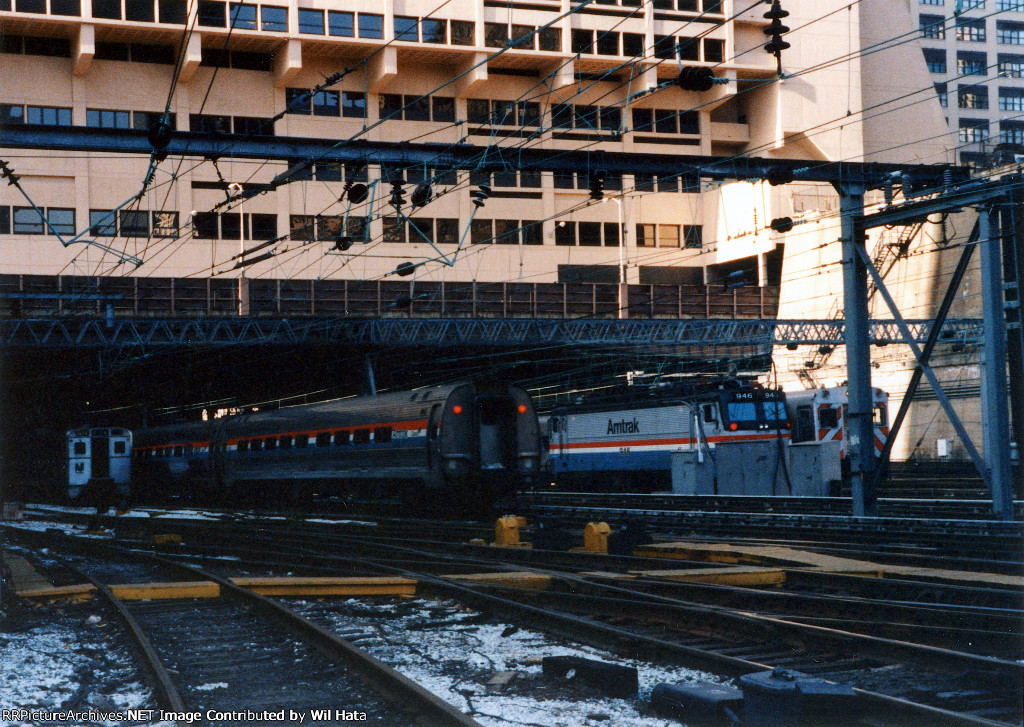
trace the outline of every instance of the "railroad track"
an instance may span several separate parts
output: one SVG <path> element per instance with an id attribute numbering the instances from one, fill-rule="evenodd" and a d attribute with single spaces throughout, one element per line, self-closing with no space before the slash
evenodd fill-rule
<path id="1" fill-rule="evenodd" d="M 183 724 L 303 724 L 330 725 L 364 721 L 374 725 L 402 727 L 479 727 L 479 723 L 370 655 L 280 603 L 243 588 L 211 572 L 192 566 L 92 542 L 79 543 L 61 538 L 62 543 L 85 549 L 94 555 L 73 566 L 65 560 L 65 568 L 91 584 L 129 634 L 143 670 L 151 677 L 155 698 L 162 712 L 152 719 Z M 218 584 L 222 597 L 123 602 L 110 588 L 82 566 L 107 573 L 144 575 L 147 581 L 155 571 L 178 571 L 179 576 Z M 105 554 L 115 560 L 107 562 L 96 557 Z M 127 565 L 117 559 L 127 557 L 135 561 Z"/>
<path id="2" fill-rule="evenodd" d="M 545 555 L 374 535 L 374 528 L 356 528 L 344 533 L 280 522 L 223 525 L 172 523 L 188 533 L 187 541 L 207 543 L 198 553 L 207 556 L 235 555 L 255 567 L 302 568 L 322 574 L 385 573 L 411 576 L 432 590 L 488 611 L 503 612 L 562 636 L 640 656 L 695 665 L 731 676 L 783 665 L 856 685 L 880 724 L 902 725 L 921 724 L 1003 725 L 1019 723 L 1022 666 L 1005 653 L 999 658 L 855 631 L 855 620 L 868 632 L 878 625 L 864 618 L 873 609 L 884 617 L 894 597 L 903 598 L 903 621 L 916 612 L 905 591 L 847 606 L 859 613 L 835 613 L 830 625 L 806 617 L 815 605 L 845 601 L 843 593 L 815 600 L 799 594 L 773 594 L 758 606 L 758 592 L 745 594 L 752 601 L 737 602 L 744 595 L 737 589 L 718 589 L 719 602 L 691 590 L 688 596 L 674 584 L 612 584 L 566 572 L 566 554 L 558 553 L 555 567 L 543 563 Z M 483 569 L 525 569 L 559 584 L 544 591 L 524 591 L 496 585 L 474 587 L 455 578 L 437 575 Z M 983 610 L 1003 608 L 993 605 L 945 609 L 962 622 L 983 613 L 995 631 L 1020 614 L 1008 593 L 989 594 L 989 604 L 1003 603 L 1005 613 Z M 924 638 L 941 630 L 941 611 L 930 606 L 931 624 L 916 613 L 914 623 L 901 623 L 906 633 Z M 610 570 L 637 564 L 638 559 L 611 559 Z M 804 601 L 810 611 L 796 612 L 784 602 Z M 998 652 L 1009 644 L 992 639 L 991 650 Z M 820 590 L 837 589 L 837 582 L 817 583 Z M 981 636 L 985 631 L 979 617 L 971 627 Z M 592 557 L 580 562 L 597 571 L 597 559 Z M 958 601 L 953 593 L 945 594 L 946 601 Z"/>

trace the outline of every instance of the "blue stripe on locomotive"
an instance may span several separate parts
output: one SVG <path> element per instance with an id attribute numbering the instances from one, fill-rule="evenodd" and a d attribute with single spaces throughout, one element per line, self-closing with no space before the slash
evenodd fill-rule
<path id="1" fill-rule="evenodd" d="M 645 451 L 623 453 L 618 451 L 587 453 L 569 451 L 563 454 L 555 453 L 549 458 L 550 466 L 555 473 L 564 472 L 617 471 L 636 471 L 659 470 L 667 471 L 671 469 L 671 451 L 667 450 Z"/>

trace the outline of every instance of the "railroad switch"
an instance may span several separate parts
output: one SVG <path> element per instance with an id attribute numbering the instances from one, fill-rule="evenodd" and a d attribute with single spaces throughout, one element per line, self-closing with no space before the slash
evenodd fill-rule
<path id="1" fill-rule="evenodd" d="M 526 519 L 522 517 L 508 516 L 497 519 L 495 529 L 495 540 L 494 545 L 500 547 L 510 547 L 531 548 L 532 544 L 520 540 L 520 528 L 526 526 Z"/>
<path id="2" fill-rule="evenodd" d="M 607 522 L 598 522 L 600 523 L 589 522 L 585 527 L 583 536 L 584 552 L 608 554 L 608 538 L 611 532 L 611 529 Z"/>
<path id="3" fill-rule="evenodd" d="M 180 545 L 182 538 L 179 534 L 168 534 L 153 534 L 151 537 L 151 542 L 155 545 Z"/>

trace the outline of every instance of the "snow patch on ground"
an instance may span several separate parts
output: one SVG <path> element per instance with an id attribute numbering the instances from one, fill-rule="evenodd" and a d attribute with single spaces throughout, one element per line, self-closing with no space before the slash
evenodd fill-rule
<path id="1" fill-rule="evenodd" d="M 567 643 L 542 633 L 487 619 L 452 602 L 421 600 L 390 603 L 352 599 L 342 602 L 292 603 L 299 611 L 319 621 L 326 621 L 335 631 L 489 727 L 529 726 L 570 727 L 605 724 L 617 727 L 678 727 L 678 722 L 653 715 L 648 705 L 651 690 L 658 684 L 720 680 L 707 673 L 676 667 L 664 667 L 621 657 L 599 649 Z M 583 684 L 545 679 L 542 675 L 542 657 L 567 655 L 638 668 L 639 696 L 635 699 L 610 698 Z M 506 686 L 487 683 L 497 675 L 511 670 L 517 674 Z"/>

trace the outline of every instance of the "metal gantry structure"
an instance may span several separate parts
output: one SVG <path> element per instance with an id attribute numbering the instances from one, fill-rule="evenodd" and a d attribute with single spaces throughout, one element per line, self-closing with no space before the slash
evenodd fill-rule
<path id="1" fill-rule="evenodd" d="M 796 181 L 832 183 L 840 195 L 845 321 L 688 320 L 684 321 L 411 320 L 271 321 L 258 320 L 65 322 L 7 321 L 3 330 L 3 345 L 130 345 L 238 343 L 272 339 L 363 342 L 382 345 L 407 345 L 430 340 L 448 345 L 479 345 L 497 341 L 650 346 L 762 345 L 812 343 L 846 345 L 854 514 L 874 517 L 879 469 L 872 433 L 871 344 L 880 340 L 906 342 L 992 493 L 994 513 L 1007 520 L 1013 517 L 1010 479 L 1006 307 L 1003 248 L 1019 281 L 1021 236 L 1019 174 L 986 183 L 968 181 L 966 169 L 939 165 L 826 162 L 808 160 L 576 151 L 448 145 L 276 137 L 235 137 L 175 131 L 161 153 L 191 157 L 283 160 L 291 165 L 320 161 L 354 164 L 421 164 L 440 169 L 480 169 L 482 163 L 548 172 L 579 171 L 622 173 L 687 174 L 710 180 L 766 179 L 774 185 Z M 984 458 L 978 453 L 927 361 L 931 350 L 952 324 L 942 315 L 934 322 L 905 322 L 865 249 L 866 230 L 886 224 L 905 224 L 966 206 L 979 207 L 978 245 L 982 259 L 985 441 Z M 154 151 L 145 132 L 77 127 L 52 128 L 23 125 L 0 128 L 0 147 L 149 154 Z M 866 215 L 863 198 L 868 190 L 891 188 L 898 183 L 906 201 Z M 893 314 L 892 321 L 871 321 L 868 308 L 869 275 Z M 1010 348 L 1010 363 L 1016 362 L 1014 401 L 1021 402 L 1019 318 Z M 957 321 L 951 335 L 977 337 L 978 321 Z M 267 186 L 273 188 L 289 182 L 286 171 Z M 1019 434 L 1019 405 L 1014 412 Z"/>

